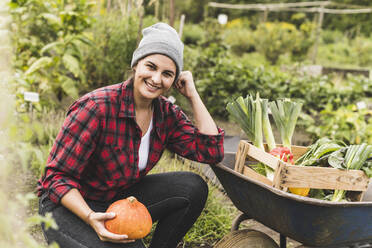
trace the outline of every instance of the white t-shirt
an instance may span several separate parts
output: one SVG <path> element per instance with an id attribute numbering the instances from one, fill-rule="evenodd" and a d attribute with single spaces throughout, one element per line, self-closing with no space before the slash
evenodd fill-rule
<path id="1" fill-rule="evenodd" d="M 140 145 L 139 150 L 139 159 L 138 166 L 140 171 L 144 170 L 146 167 L 148 159 L 150 142 L 150 134 L 153 127 L 153 120 L 152 117 L 148 129 L 144 136 L 142 136 Z"/>

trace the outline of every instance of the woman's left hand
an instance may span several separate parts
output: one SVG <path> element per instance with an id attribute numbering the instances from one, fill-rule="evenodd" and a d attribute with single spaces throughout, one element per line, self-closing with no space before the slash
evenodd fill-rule
<path id="1" fill-rule="evenodd" d="M 182 71 L 180 74 L 178 81 L 174 83 L 174 87 L 183 95 L 187 98 L 190 99 L 193 97 L 198 95 L 194 82 L 192 74 L 190 71 Z"/>

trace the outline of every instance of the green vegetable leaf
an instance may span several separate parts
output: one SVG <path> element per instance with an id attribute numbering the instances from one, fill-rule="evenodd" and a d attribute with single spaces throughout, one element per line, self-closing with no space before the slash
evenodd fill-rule
<path id="1" fill-rule="evenodd" d="M 64 82 L 62 84 L 62 88 L 66 94 L 74 99 L 77 99 L 79 95 L 78 94 L 78 90 L 73 80 L 67 77 L 64 77 Z"/>
<path id="2" fill-rule="evenodd" d="M 73 73 L 76 78 L 79 75 L 80 71 L 79 61 L 73 56 L 69 54 L 65 54 L 63 57 L 63 63 L 68 70 Z"/>
<path id="3" fill-rule="evenodd" d="M 45 18 L 48 22 L 52 24 L 56 24 L 60 25 L 61 21 L 60 18 L 53 14 L 49 13 L 43 13 L 39 15 L 41 16 L 39 17 L 41 17 Z"/>
<path id="4" fill-rule="evenodd" d="M 344 155 L 345 151 L 345 149 L 339 149 L 331 154 L 328 159 L 328 163 L 333 167 L 339 169 L 345 169 L 344 163 L 345 161 Z"/>
<path id="5" fill-rule="evenodd" d="M 366 174 L 369 178 L 372 178 L 372 161 L 368 161 L 367 163 L 366 161 L 366 164 L 362 169 Z"/>
<path id="6" fill-rule="evenodd" d="M 25 73 L 27 75 L 31 74 L 39 70 L 48 66 L 52 63 L 52 58 L 48 57 L 41 57 L 33 63 Z"/>
<path id="7" fill-rule="evenodd" d="M 52 42 L 44 46 L 40 51 L 41 55 L 42 54 L 47 51 L 55 47 L 63 45 L 63 43 L 59 41 L 55 41 L 57 42 Z"/>

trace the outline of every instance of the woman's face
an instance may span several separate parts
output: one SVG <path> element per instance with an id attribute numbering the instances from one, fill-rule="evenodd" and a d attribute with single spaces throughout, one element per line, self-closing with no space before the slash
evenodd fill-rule
<path id="1" fill-rule="evenodd" d="M 134 90 L 135 94 L 141 98 L 153 99 L 157 97 L 167 91 L 172 85 L 175 79 L 176 73 L 176 66 L 172 59 L 164 55 L 158 54 L 154 54 L 146 57 L 140 60 L 134 68 L 135 72 L 134 77 Z"/>

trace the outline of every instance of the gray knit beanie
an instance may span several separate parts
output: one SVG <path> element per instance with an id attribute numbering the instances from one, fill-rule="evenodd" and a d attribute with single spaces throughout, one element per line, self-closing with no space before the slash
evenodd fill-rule
<path id="1" fill-rule="evenodd" d="M 131 67 L 135 66 L 139 60 L 149 55 L 154 54 L 162 54 L 167 56 L 173 60 L 177 68 L 175 80 L 177 80 L 181 71 L 183 70 L 183 50 L 184 46 L 177 33 L 175 29 L 165 23 L 160 22 L 153 25 L 142 30 L 143 37 L 139 44 L 138 48 L 134 51 L 131 63 Z"/>

